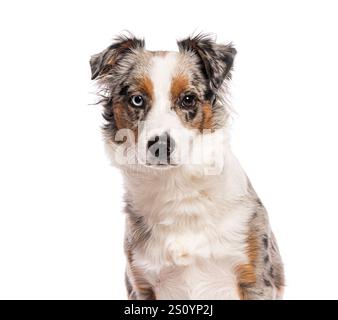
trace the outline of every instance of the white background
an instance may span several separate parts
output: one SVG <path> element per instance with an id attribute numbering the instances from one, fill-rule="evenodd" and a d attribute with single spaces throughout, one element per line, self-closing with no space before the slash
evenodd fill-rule
<path id="1" fill-rule="evenodd" d="M 221 42 L 233 41 L 238 50 L 233 80 L 233 104 L 236 111 L 232 132 L 233 148 L 267 208 L 285 262 L 287 287 L 285 293 L 286 299 L 311 299 L 338 298 L 337 286 L 338 204 L 337 197 L 338 175 L 337 167 L 338 107 L 337 78 L 338 74 L 337 11 L 334 1 L 197 1 L 18 1 L 1 1 L 0 8 L 0 272 L 0 298 L 33 299 L 124 299 L 124 257 L 122 247 L 124 220 L 122 213 L 122 181 L 118 171 L 110 167 L 105 153 L 99 128 L 102 122 L 100 107 L 88 105 L 96 100 L 90 79 L 89 56 L 107 47 L 114 36 L 126 29 L 146 39 L 147 49 L 176 50 L 176 40 L 197 31 L 214 32 Z"/>

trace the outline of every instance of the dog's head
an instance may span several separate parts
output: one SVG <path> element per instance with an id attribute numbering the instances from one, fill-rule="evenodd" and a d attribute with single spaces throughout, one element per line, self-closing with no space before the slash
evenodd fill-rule
<path id="1" fill-rule="evenodd" d="M 119 165 L 126 165 L 147 166 L 153 168 L 167 168 L 179 165 L 191 161 L 191 155 L 196 153 L 196 148 L 201 149 L 201 141 L 204 141 L 205 147 L 210 149 L 212 142 L 208 140 L 218 130 L 224 128 L 228 115 L 228 111 L 223 97 L 227 81 L 231 76 L 231 71 L 236 51 L 231 44 L 225 45 L 215 43 L 209 36 L 200 35 L 178 41 L 179 52 L 155 51 L 147 51 L 143 40 L 138 39 L 133 36 L 125 36 L 117 38 L 115 42 L 102 52 L 92 56 L 90 61 L 92 76 L 98 82 L 104 108 L 103 116 L 106 122 L 103 128 L 107 145 L 113 156 L 119 154 Z"/>

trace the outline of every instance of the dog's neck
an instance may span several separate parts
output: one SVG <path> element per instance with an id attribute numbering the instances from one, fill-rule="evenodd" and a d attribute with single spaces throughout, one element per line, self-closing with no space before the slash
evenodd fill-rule
<path id="1" fill-rule="evenodd" d="M 184 204 L 192 200 L 199 200 L 204 198 L 211 202 L 231 203 L 248 194 L 248 183 L 247 178 L 237 160 L 229 149 L 225 154 L 223 166 L 222 170 L 217 174 L 205 174 L 205 168 L 201 167 L 185 165 L 167 170 L 152 170 L 139 172 L 124 170 L 123 173 L 127 195 L 128 202 L 132 203 L 134 209 L 138 214 L 151 219 L 153 223 L 160 222 L 165 219 L 167 210 L 171 207 L 175 210 L 179 211 L 180 203 L 184 208 Z"/>

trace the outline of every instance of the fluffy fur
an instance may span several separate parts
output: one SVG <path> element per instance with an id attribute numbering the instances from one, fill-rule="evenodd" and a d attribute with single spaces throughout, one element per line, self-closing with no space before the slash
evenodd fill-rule
<path id="1" fill-rule="evenodd" d="M 129 299 L 270 299 L 281 298 L 284 285 L 282 264 L 275 239 L 270 228 L 266 211 L 230 148 L 227 130 L 229 108 L 226 97 L 233 63 L 236 52 L 232 44 L 225 45 L 217 44 L 208 36 L 199 36 L 178 41 L 179 52 L 152 52 L 145 50 L 144 41 L 131 36 L 117 38 L 112 45 L 102 52 L 93 56 L 91 60 L 92 78 L 98 81 L 104 109 L 103 116 L 106 121 L 103 128 L 107 151 L 114 165 L 121 169 L 125 181 L 126 195 L 126 211 L 125 251 L 127 256 L 126 285 Z M 163 166 L 148 164 L 147 143 L 150 138 L 168 133 L 175 142 L 175 152 L 168 154 L 169 163 Z M 137 108 L 130 101 L 135 96 L 142 97 L 143 105 Z M 189 95 L 194 97 L 194 104 L 186 106 L 183 101 Z M 197 154 L 197 161 L 191 161 L 191 154 Z M 193 147 L 187 151 L 186 138 Z"/>

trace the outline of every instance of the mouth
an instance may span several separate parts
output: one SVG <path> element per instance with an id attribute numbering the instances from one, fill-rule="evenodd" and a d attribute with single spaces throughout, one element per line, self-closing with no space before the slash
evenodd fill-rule
<path id="1" fill-rule="evenodd" d="M 173 164 L 169 163 L 165 164 L 161 163 L 145 163 L 145 165 L 146 167 L 155 169 L 160 170 L 165 170 L 174 168 L 180 166 L 177 164 Z"/>

